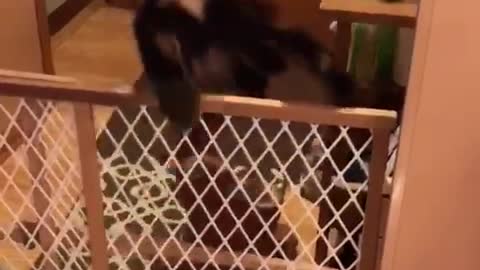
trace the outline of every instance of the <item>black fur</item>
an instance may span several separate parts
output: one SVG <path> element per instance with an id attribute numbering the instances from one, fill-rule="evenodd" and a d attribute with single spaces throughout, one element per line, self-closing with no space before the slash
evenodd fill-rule
<path id="1" fill-rule="evenodd" d="M 135 35 L 147 78 L 151 81 L 153 90 L 158 97 L 161 110 L 170 120 L 182 129 L 188 129 L 199 118 L 199 102 L 200 90 L 196 87 L 194 79 L 196 74 L 193 65 L 194 61 L 206 56 L 210 49 L 216 48 L 223 52 L 229 60 L 230 65 L 225 72 L 231 80 L 223 82 L 222 86 L 231 88 L 236 94 L 263 98 L 270 78 L 288 69 L 287 58 L 295 57 L 305 62 L 305 67 L 334 90 L 335 102 L 338 106 L 345 104 L 355 87 L 353 82 L 346 73 L 337 72 L 330 68 L 324 70 L 318 65 L 325 52 L 324 48 L 303 32 L 295 29 L 280 29 L 275 27 L 273 22 L 276 12 L 274 6 L 268 5 L 268 1 L 238 0 L 205 0 L 204 19 L 201 20 L 190 14 L 174 0 L 162 6 L 158 3 L 166 0 L 146 0 L 137 12 L 134 24 Z M 162 53 L 156 41 L 160 34 L 173 36 L 180 45 L 180 59 Z"/>

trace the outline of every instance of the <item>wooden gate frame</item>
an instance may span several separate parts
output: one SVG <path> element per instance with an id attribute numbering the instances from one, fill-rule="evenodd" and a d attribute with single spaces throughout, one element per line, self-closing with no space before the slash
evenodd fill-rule
<path id="1" fill-rule="evenodd" d="M 107 245 L 103 215 L 102 192 L 100 186 L 100 175 L 97 161 L 94 119 L 92 105 L 155 105 L 155 99 L 149 98 L 147 93 L 139 91 L 133 93 L 115 93 L 104 89 L 100 89 L 79 83 L 66 83 L 67 79 L 61 77 L 20 72 L 0 71 L 0 95 L 73 102 L 75 106 L 75 115 L 80 156 L 82 184 L 89 187 L 83 191 L 86 198 L 86 204 L 93 270 L 108 270 L 107 251 Z M 286 103 L 280 101 L 230 96 L 204 96 L 201 105 L 202 111 L 206 112 L 248 117 L 260 117 L 264 119 L 276 119 L 280 120 L 306 122 L 316 124 L 337 125 L 371 129 L 373 134 L 373 145 L 372 164 L 370 165 L 369 192 L 366 209 L 366 220 L 363 239 L 363 247 L 366 251 L 360 260 L 375 264 L 377 249 L 377 238 L 379 231 L 382 190 L 385 179 L 385 169 L 387 161 L 387 151 L 390 132 L 396 125 L 396 112 L 368 109 L 339 109 L 333 107 Z M 283 260 L 273 259 L 266 262 L 270 267 L 276 269 L 287 269 L 291 264 Z M 298 264 L 295 268 L 308 269 L 316 269 L 316 265 Z"/>

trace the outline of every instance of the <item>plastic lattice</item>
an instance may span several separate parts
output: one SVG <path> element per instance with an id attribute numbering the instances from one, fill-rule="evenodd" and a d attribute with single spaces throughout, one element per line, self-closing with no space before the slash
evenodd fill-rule
<path id="1" fill-rule="evenodd" d="M 212 114 L 205 114 L 199 126 L 187 136 L 179 137 L 154 108 L 142 107 L 134 108 L 126 107 L 112 110 L 109 119 L 96 136 L 102 172 L 106 224 L 109 243 L 110 266 L 114 269 L 277 269 L 320 266 L 341 269 L 354 269 L 359 261 L 361 235 L 368 187 L 368 163 L 372 139 L 370 131 L 345 127 L 334 127 L 265 119 L 236 117 Z"/>
<path id="2" fill-rule="evenodd" d="M 0 269 L 87 269 L 89 265 L 89 253 L 87 247 L 87 236 L 83 228 L 86 218 L 83 212 L 80 176 L 78 166 L 78 156 L 72 107 L 67 104 L 36 100 L 2 97 L 2 105 L 0 105 L 0 254 Z"/>
<path id="3" fill-rule="evenodd" d="M 97 143 L 104 200 L 109 262 L 112 269 L 274 269 L 326 267 L 341 269 L 354 269 L 358 264 L 361 248 L 360 241 L 365 214 L 365 203 L 368 191 L 368 164 L 372 139 L 368 130 L 272 120 L 205 114 L 200 125 L 187 136 L 180 137 L 159 114 L 156 108 L 141 107 L 97 108 Z M 88 269 L 90 265 L 87 230 L 72 106 L 68 104 L 26 99 L 4 98 L 0 111 L 0 269 Z M 392 139 L 392 154 L 397 143 Z M 392 164 L 387 173 L 393 170 Z"/>

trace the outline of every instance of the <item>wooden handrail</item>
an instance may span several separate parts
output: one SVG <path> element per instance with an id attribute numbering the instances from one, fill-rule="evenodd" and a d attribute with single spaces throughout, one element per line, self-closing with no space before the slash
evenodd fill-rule
<path id="1" fill-rule="evenodd" d="M 396 112 L 382 110 L 359 108 L 338 108 L 330 106 L 326 106 L 296 103 L 289 103 L 276 100 L 231 96 L 203 95 L 201 107 L 203 112 L 218 113 L 235 116 L 250 117 L 257 117 L 261 118 L 329 125 L 342 125 L 360 128 L 379 128 L 392 129 L 396 124 Z M 116 92 L 111 89 L 100 88 L 82 83 L 70 78 L 21 72 L 5 71 L 0 71 L 0 95 L 78 102 L 84 102 L 101 105 L 119 106 L 126 105 L 157 105 L 156 99 L 152 97 L 145 89 L 137 89 L 131 92 Z"/>
<path id="2" fill-rule="evenodd" d="M 208 112 L 221 113 L 234 116 L 257 117 L 267 119 L 277 119 L 286 121 L 305 122 L 314 124 L 335 125 L 342 125 L 360 128 L 384 128 L 388 129 L 393 128 L 396 124 L 396 112 L 390 111 L 361 108 L 338 108 L 331 106 L 294 103 L 289 103 L 276 100 L 264 99 L 257 99 L 244 97 L 230 96 L 206 96 L 203 101 L 202 105 L 203 111 Z"/>
<path id="3" fill-rule="evenodd" d="M 50 75 L 41 73 L 21 72 L 23 71 L 6 70 L 0 69 L 0 80 L 5 79 L 26 79 L 32 81 L 37 81 L 52 82 L 70 84 L 79 82 L 77 80 L 73 78 Z"/>

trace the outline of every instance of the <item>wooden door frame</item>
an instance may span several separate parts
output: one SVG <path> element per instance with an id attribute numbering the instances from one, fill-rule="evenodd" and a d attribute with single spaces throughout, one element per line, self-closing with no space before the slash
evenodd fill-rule
<path id="1" fill-rule="evenodd" d="M 476 163 L 480 141 L 480 132 L 478 128 L 478 116 L 480 112 L 476 103 L 478 99 L 477 82 L 479 52 L 476 49 L 480 43 L 474 24 L 478 20 L 476 14 L 478 3 L 462 0 L 453 2 L 438 0 L 420 0 L 415 39 L 413 58 L 407 92 L 390 210 L 387 226 L 383 258 L 381 270 L 453 269 L 472 270 L 480 269 L 480 263 L 478 259 L 478 230 L 480 226 L 480 217 L 476 208 L 480 201 L 478 194 L 480 170 Z M 441 57 L 447 50 L 451 53 L 446 57 Z"/>
<path id="2" fill-rule="evenodd" d="M 394 269 L 394 260 L 398 238 L 401 219 L 400 216 L 403 209 L 401 207 L 405 194 L 404 186 L 407 180 L 399 177 L 406 168 L 401 166 L 407 163 L 410 157 L 409 153 L 412 151 L 411 146 L 414 136 L 413 128 L 410 127 L 414 125 L 415 118 L 420 102 L 422 89 L 421 86 L 426 65 L 425 57 L 428 50 L 434 4 L 435 0 L 422 0 L 419 4 L 413 53 L 404 109 L 402 117 L 402 130 L 399 143 L 399 152 L 396 163 L 396 167 L 393 180 L 393 190 L 385 234 L 385 239 L 381 262 L 381 270 L 387 270 Z"/>
<path id="3" fill-rule="evenodd" d="M 412 150 L 411 145 L 414 135 L 412 126 L 414 126 L 415 116 L 420 105 L 421 93 L 421 85 L 425 68 L 425 57 L 428 51 L 429 39 L 433 14 L 433 7 L 436 0 L 422 0 L 419 4 L 418 9 L 417 22 L 415 32 L 415 39 L 409 78 L 405 100 L 405 105 L 402 118 L 402 131 L 400 137 L 398 154 L 394 177 L 392 197 L 387 222 L 387 227 L 385 231 L 385 239 L 381 263 L 381 270 L 387 270 L 394 269 L 394 259 L 396 251 L 396 244 L 398 240 L 400 224 L 401 220 L 402 204 L 405 194 L 404 186 L 408 180 L 400 176 L 405 169 L 402 165 L 408 162 L 409 154 Z"/>

